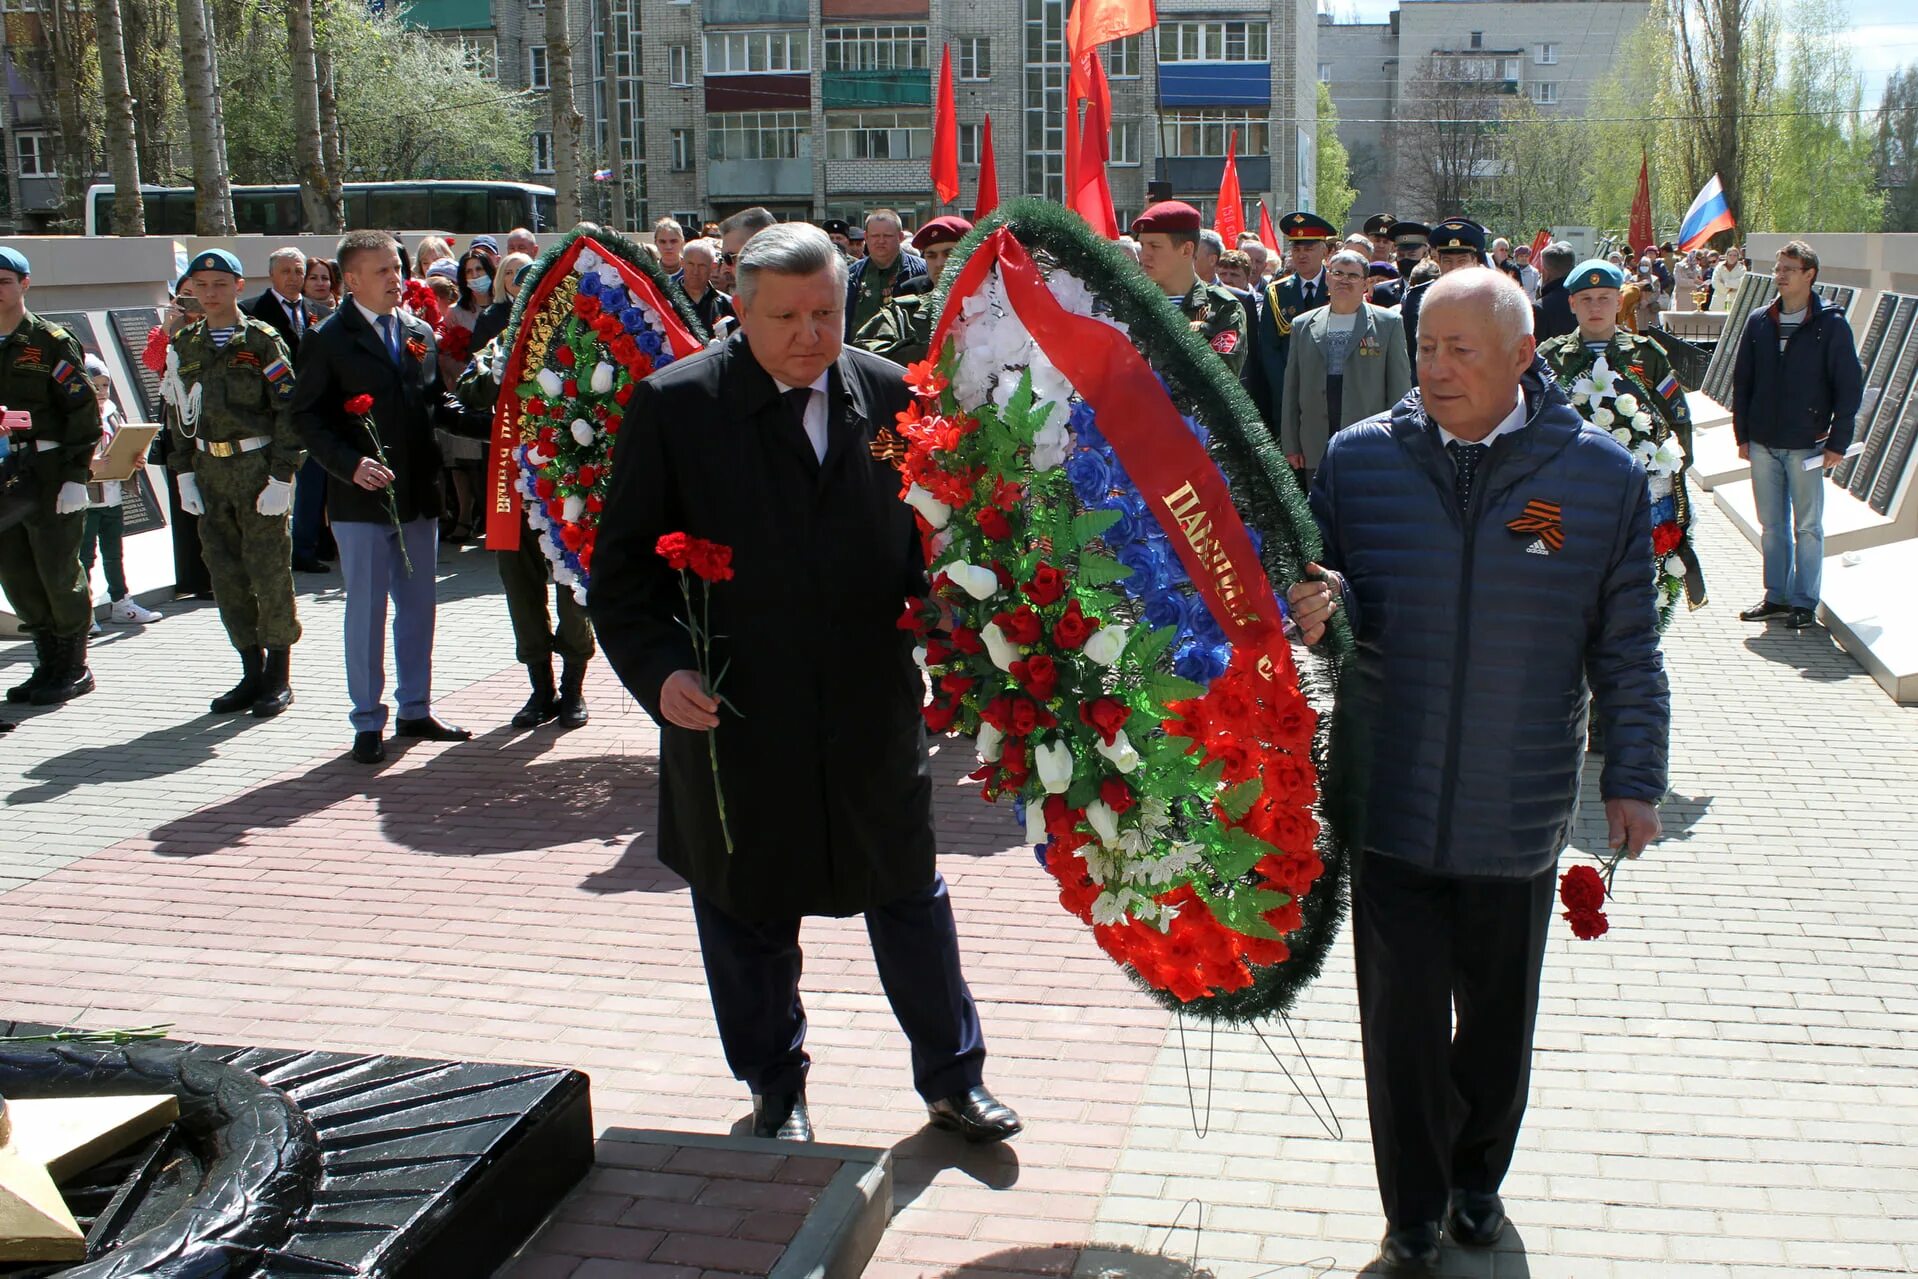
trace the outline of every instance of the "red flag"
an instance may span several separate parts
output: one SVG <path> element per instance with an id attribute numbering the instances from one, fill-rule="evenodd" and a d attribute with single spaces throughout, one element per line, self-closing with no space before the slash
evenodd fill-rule
<path id="1" fill-rule="evenodd" d="M 1271 252 L 1277 254 L 1279 247 L 1278 238 L 1268 211 L 1261 198 L 1259 202 L 1260 212 L 1260 226 L 1259 237 L 1262 244 Z"/>
<path id="2" fill-rule="evenodd" d="M 1064 188 L 1069 201 L 1079 187 L 1080 103 L 1088 98 L 1097 46 L 1148 30 L 1157 23 L 1152 0 L 1076 0 L 1067 22 L 1067 57 L 1070 70 L 1066 104 L 1064 155 Z"/>
<path id="3" fill-rule="evenodd" d="M 1641 167 L 1636 194 L 1632 205 L 1628 248 L 1635 254 L 1655 244 L 1652 217 L 1648 170 L 1648 161 L 1642 152 Z"/>
<path id="4" fill-rule="evenodd" d="M 1531 245 L 1531 253 L 1535 265 L 1544 250 L 1551 242 L 1551 234 L 1549 228 L 1541 228 L 1535 237 Z"/>
<path id="5" fill-rule="evenodd" d="M 934 133 L 931 156 L 931 181 L 937 200 L 942 204 L 956 200 L 959 194 L 958 155 L 956 113 L 951 67 L 950 49 L 948 44 L 944 49 L 934 112 Z"/>
<path id="6" fill-rule="evenodd" d="M 976 223 L 994 211 L 999 201 L 996 177 L 996 161 L 993 143 L 990 113 L 986 113 L 981 127 L 979 164 L 980 168 L 972 220 Z"/>
<path id="7" fill-rule="evenodd" d="M 1215 214 L 1215 229 L 1228 248 L 1236 247 L 1238 236 L 1244 231 L 1244 221 L 1241 188 L 1236 168 L 1236 127 L 1229 134 L 1228 152 L 1224 165 Z"/>
<path id="8" fill-rule="evenodd" d="M 1108 85 L 1102 65 L 1095 56 L 1091 61 L 1092 72 L 1079 150 L 1079 187 L 1068 194 L 1068 206 L 1078 212 L 1096 232 L 1109 239 L 1118 239 L 1119 231 L 1106 172 L 1109 155 L 1109 137 L 1111 109 Z"/>

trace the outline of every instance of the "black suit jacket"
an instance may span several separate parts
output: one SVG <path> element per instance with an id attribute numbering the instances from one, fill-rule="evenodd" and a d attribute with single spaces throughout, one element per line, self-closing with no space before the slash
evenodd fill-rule
<path id="1" fill-rule="evenodd" d="M 1541 288 L 1538 302 L 1534 305 L 1536 341 L 1542 343 L 1552 338 L 1576 331 L 1579 326 L 1570 306 L 1564 280 L 1560 279 L 1545 285 Z"/>
<path id="2" fill-rule="evenodd" d="M 241 308 L 245 313 L 270 325 L 280 334 L 288 349 L 289 354 L 297 358 L 303 333 L 295 328 L 275 293 L 270 287 L 258 296 L 244 303 Z M 314 324 L 313 316 L 302 298 L 298 303 L 309 330 Z"/>
<path id="3" fill-rule="evenodd" d="M 400 312 L 402 352 L 396 365 L 374 326 L 368 322 L 349 296 L 335 313 L 309 332 L 299 354 L 292 417 L 310 455 L 341 483 L 328 485 L 328 508 L 332 521 L 387 522 L 391 517 L 382 493 L 359 488 L 351 479 L 362 458 L 375 455 L 374 441 L 360 418 L 345 412 L 345 402 L 363 392 L 375 398 L 370 417 L 396 477 L 392 488 L 402 522 L 442 514 L 441 457 L 434 431 L 436 426 L 458 429 L 461 407 L 442 385 L 432 329 L 417 319 Z"/>
<path id="4" fill-rule="evenodd" d="M 624 418 L 591 568 L 588 605 L 603 649 L 623 683 L 662 727 L 660 858 L 726 911 L 750 920 L 856 913 L 928 886 L 935 866 L 921 676 L 911 657 L 912 638 L 894 625 L 907 598 L 928 590 L 918 534 L 894 467 L 873 457 L 868 446 L 912 401 L 898 364 L 846 346 L 829 375 L 829 446 L 822 464 L 742 334 L 709 354 L 678 362 L 641 383 Z M 731 545 L 736 577 L 710 589 L 714 666 L 730 662 L 720 689 L 739 711 L 722 710 L 717 747 L 734 853 L 727 854 L 713 794 L 707 734 L 673 727 L 660 714 L 661 685 L 672 672 L 693 667 L 678 576 L 654 551 L 658 537 L 676 530 Z"/>

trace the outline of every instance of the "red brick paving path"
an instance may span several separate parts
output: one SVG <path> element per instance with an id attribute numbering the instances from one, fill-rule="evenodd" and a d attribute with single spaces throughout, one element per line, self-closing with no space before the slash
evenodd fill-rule
<path id="1" fill-rule="evenodd" d="M 330 756 L 79 861 L 0 897 L 8 1015 L 104 1025 L 170 1022 L 181 1037 L 569 1065 L 591 1073 L 597 1124 L 724 1134 L 750 1112 L 744 1090 L 726 1072 L 711 1021 L 684 885 L 654 858 L 655 730 L 596 664 L 593 725 L 572 734 L 494 729 L 463 745 L 410 744 L 376 772 Z M 968 976 L 980 1003 L 989 1046 L 988 1082 L 1027 1117 L 1028 1132 L 1008 1149 L 976 1149 L 928 1129 L 910 1082 L 906 1046 L 881 993 L 859 921 L 811 920 L 805 932 L 814 1121 L 823 1141 L 893 1148 L 899 1210 L 869 1273 L 878 1278 L 940 1274 L 993 1254 L 1018 1254 L 1023 1273 L 1070 1271 L 1074 1244 L 1085 1241 L 1168 1023 L 1061 912 L 1009 818 L 958 782 L 973 763 L 948 745 L 938 757 L 942 867 L 952 886 Z M 518 702 L 522 686 L 512 673 L 471 686 L 442 707 L 457 723 L 497 725 Z M 590 1231 L 605 1192 L 595 1183 L 565 1214 L 569 1227 Z"/>

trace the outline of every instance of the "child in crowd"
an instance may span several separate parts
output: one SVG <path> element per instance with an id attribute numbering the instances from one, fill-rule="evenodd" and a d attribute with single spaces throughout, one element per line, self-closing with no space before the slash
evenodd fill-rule
<path id="1" fill-rule="evenodd" d="M 122 489 L 121 481 L 106 480 L 89 483 L 89 503 L 84 516 L 82 559 L 89 577 L 94 565 L 97 546 L 107 583 L 110 602 L 109 620 L 118 624 L 145 625 L 162 620 L 162 614 L 143 607 L 130 597 L 124 571 Z M 84 371 L 101 407 L 103 433 L 95 455 L 104 457 L 115 433 L 126 419 L 112 397 L 112 384 L 107 366 L 97 355 L 87 354 Z M 90 632 L 97 635 L 102 631 L 97 619 Z"/>

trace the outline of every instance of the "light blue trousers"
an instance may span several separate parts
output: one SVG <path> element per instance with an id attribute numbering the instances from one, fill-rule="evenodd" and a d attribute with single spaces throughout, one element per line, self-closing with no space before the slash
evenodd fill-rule
<path id="1" fill-rule="evenodd" d="M 1752 443 L 1749 449 L 1756 513 L 1761 529 L 1761 547 L 1766 601 L 1814 611 L 1819 602 L 1824 551 L 1823 520 L 1825 477 L 1822 466 L 1806 470 L 1805 461 L 1822 457 L 1822 448 L 1782 449 Z"/>
<path id="2" fill-rule="evenodd" d="M 384 731 L 389 713 L 383 698 L 385 687 L 385 634 L 390 596 L 398 714 L 401 719 L 421 719 L 431 714 L 431 683 L 436 601 L 435 577 L 439 524 L 429 517 L 403 525 L 404 545 L 413 569 L 409 576 L 402 562 L 400 537 L 390 524 L 352 521 L 332 525 L 346 590 L 345 639 L 348 690 L 352 703 L 351 722 L 355 731 Z"/>

